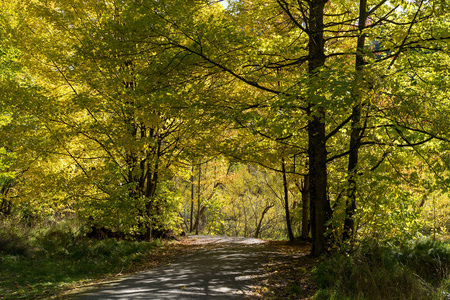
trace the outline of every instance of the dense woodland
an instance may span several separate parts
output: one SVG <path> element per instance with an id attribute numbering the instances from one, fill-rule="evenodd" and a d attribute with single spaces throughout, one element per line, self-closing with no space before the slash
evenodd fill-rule
<path id="1" fill-rule="evenodd" d="M 267 237 L 307 237 L 309 223 L 315 254 L 323 253 L 331 242 L 341 244 L 368 237 L 388 238 L 405 234 L 427 233 L 446 234 L 448 230 L 446 216 L 448 179 L 449 120 L 448 15 L 445 2 L 405 1 L 358 2 L 236 1 L 225 9 L 221 4 L 204 1 L 137 1 L 130 2 L 100 1 L 21 1 L 2 4 L 1 87 L 2 94 L 1 211 L 3 215 L 18 214 L 32 223 L 36 219 L 75 216 L 92 228 L 148 239 L 171 231 L 200 232 Z"/>
<path id="2" fill-rule="evenodd" d="M 0 254 L 11 253 L 18 232 L 38 232 L 29 244 L 55 242 L 48 229 L 66 223 L 77 236 L 92 238 L 116 238 L 129 241 L 145 241 L 196 233 L 311 241 L 313 257 L 328 253 L 359 253 L 356 259 L 345 257 L 317 270 L 327 278 L 320 287 L 329 287 L 348 275 L 347 265 L 359 264 L 388 244 L 400 268 L 418 276 L 408 278 L 423 288 L 417 295 L 431 295 L 429 286 L 449 287 L 450 247 L 432 242 L 414 249 L 413 243 L 424 239 L 447 240 L 450 234 L 449 170 L 450 166 L 450 60 L 449 46 L 450 8 L 447 0 L 305 0 L 242 0 L 236 1 L 178 0 L 19 0 L 0 2 Z M 418 271 L 423 265 L 432 266 L 423 274 Z M 392 278 L 381 272 L 378 279 Z"/>
<path id="3" fill-rule="evenodd" d="M 242 0 L 229 2 L 202 0 L 140 0 L 136 1 L 94 0 L 20 0 L 0 2 L 0 217 L 5 221 L 14 219 L 32 226 L 41 222 L 51 224 L 69 220 L 77 224 L 83 234 L 93 237 L 115 237 L 138 240 L 197 233 L 312 241 L 312 255 L 317 256 L 335 250 L 349 251 L 367 240 L 403 244 L 420 237 L 445 238 L 449 236 L 450 101 L 449 4 L 446 0 L 328 0 Z"/>

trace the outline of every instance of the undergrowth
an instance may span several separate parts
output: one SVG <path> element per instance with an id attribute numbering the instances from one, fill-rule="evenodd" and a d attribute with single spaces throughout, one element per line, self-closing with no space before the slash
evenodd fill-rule
<path id="1" fill-rule="evenodd" d="M 395 299 L 450 299 L 450 243 L 427 240 L 420 240 L 401 247 L 396 247 L 388 245 L 381 245 L 370 243 L 363 245 L 355 252 L 351 254 L 340 254 L 331 257 L 317 267 L 314 276 L 319 289 L 314 299 L 372 299 L 376 300 Z"/>
<path id="2" fill-rule="evenodd" d="M 96 279 L 124 272 L 150 255 L 151 251 L 161 246 L 162 242 L 158 240 L 151 242 L 137 242 L 112 239 L 98 240 L 88 239 L 83 236 L 69 224 L 30 227 L 24 224 L 9 220 L 3 220 L 0 229 L 0 299 L 32 299 L 47 298 L 58 293 L 62 290 Z"/>

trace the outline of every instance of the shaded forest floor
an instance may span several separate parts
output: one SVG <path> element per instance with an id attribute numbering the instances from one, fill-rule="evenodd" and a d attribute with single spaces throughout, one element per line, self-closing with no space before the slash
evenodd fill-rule
<path id="1" fill-rule="evenodd" d="M 180 241 L 168 243 L 163 247 L 149 253 L 148 257 L 125 271 L 120 275 L 130 275 L 141 271 L 154 270 L 161 270 L 160 266 L 165 268 L 178 261 L 187 260 L 196 255 L 201 257 L 205 254 L 217 256 L 226 260 L 224 253 L 234 253 L 233 257 L 236 253 L 251 254 L 251 265 L 243 267 L 255 269 L 245 271 L 246 276 L 233 276 L 245 278 L 249 288 L 241 291 L 247 299 L 307 299 L 313 295 L 316 290 L 311 278 L 312 268 L 317 264 L 317 260 L 309 257 L 310 246 L 304 243 L 298 244 L 292 244 L 282 241 L 269 241 L 262 243 L 258 240 L 252 239 L 217 237 L 199 237 L 184 238 Z M 73 286 L 71 290 L 64 292 L 55 298 L 59 299 L 72 299 L 87 295 L 98 287 L 110 281 L 118 280 L 118 276 L 108 276 L 108 277 L 77 286 Z M 223 261 L 224 266 L 220 269 L 227 269 L 227 262 Z"/>

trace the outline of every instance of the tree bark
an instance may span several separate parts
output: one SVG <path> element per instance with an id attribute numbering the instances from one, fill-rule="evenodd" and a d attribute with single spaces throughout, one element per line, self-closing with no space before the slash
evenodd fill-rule
<path id="1" fill-rule="evenodd" d="M 309 144 L 308 148 L 309 156 L 310 200 L 310 212 L 312 243 L 311 256 L 319 256 L 327 251 L 326 225 L 331 216 L 330 210 L 330 205 L 326 196 L 327 184 L 327 157 L 326 140 L 325 117 L 325 108 L 310 101 L 308 108 L 308 112 L 310 119 L 308 123 L 308 134 Z M 308 69 L 311 79 L 314 79 L 320 68 L 324 66 L 326 57 L 324 51 L 325 40 L 324 39 L 324 6 L 328 0 L 315 0 L 309 2 L 309 39 L 308 46 L 309 52 Z M 312 89 L 310 97 L 315 97 L 316 91 Z"/>
<path id="2" fill-rule="evenodd" d="M 146 179 L 147 180 L 144 194 L 147 202 L 146 204 L 147 214 L 149 221 L 147 225 L 146 235 L 145 240 L 150 241 L 153 237 L 153 228 L 155 224 L 152 219 L 154 213 L 159 214 L 161 209 L 160 207 L 154 207 L 154 199 L 158 182 L 159 174 L 159 160 L 161 156 L 161 143 L 162 142 L 158 141 L 155 151 L 154 157 L 155 161 L 153 165 L 152 165 L 150 160 L 147 162 Z"/>
<path id="3" fill-rule="evenodd" d="M 364 55 L 365 34 L 363 32 L 366 26 L 367 16 L 367 0 L 360 0 L 360 9 L 358 26 L 359 30 L 359 33 L 357 41 L 357 47 L 355 65 L 355 88 L 352 96 L 356 102 L 352 110 L 351 129 L 349 149 L 348 168 L 347 167 L 348 177 L 348 182 L 345 221 L 344 219 L 343 241 L 353 239 L 355 232 L 355 227 L 354 216 L 356 209 L 356 198 L 357 184 L 356 180 L 358 160 L 361 138 L 362 127 L 360 123 L 361 117 L 361 103 L 360 82 L 363 76 L 362 71 L 365 64 Z"/>
<path id="4" fill-rule="evenodd" d="M 190 222 L 189 233 L 192 233 L 193 229 L 193 225 L 194 207 L 194 173 L 195 167 L 193 164 L 191 170 L 192 173 L 190 178 L 191 180 L 191 203 L 190 218 Z"/>
<path id="5" fill-rule="evenodd" d="M 286 172 L 285 160 L 286 159 L 282 158 L 282 170 L 283 178 L 284 198 L 285 213 L 286 221 L 286 226 L 289 239 L 290 242 L 293 242 L 295 238 L 292 231 L 290 214 L 289 207 L 289 201 L 288 186 Z"/>
<path id="6" fill-rule="evenodd" d="M 195 225 L 195 234 L 198 235 L 199 233 L 200 214 L 201 208 L 201 200 L 200 202 L 201 194 L 201 184 L 200 186 L 201 180 L 201 164 L 198 164 L 198 168 L 199 172 L 198 177 L 198 198 L 197 215 Z"/>

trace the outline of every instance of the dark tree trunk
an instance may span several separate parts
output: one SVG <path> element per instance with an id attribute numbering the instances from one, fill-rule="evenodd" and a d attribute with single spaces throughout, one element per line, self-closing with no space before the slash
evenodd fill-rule
<path id="1" fill-rule="evenodd" d="M 191 203 L 190 218 L 190 222 L 189 233 L 192 233 L 193 229 L 193 225 L 194 207 L 194 173 L 195 167 L 193 164 L 191 170 L 192 174 L 190 180 L 191 178 Z"/>
<path id="2" fill-rule="evenodd" d="M 159 206 L 154 207 L 154 199 L 158 182 L 159 174 L 159 160 L 161 156 L 161 143 L 162 142 L 158 141 L 155 151 L 154 157 L 155 161 L 152 166 L 150 159 L 147 163 L 146 178 L 147 181 L 144 194 L 147 201 L 146 206 L 147 211 L 147 215 L 150 221 L 147 225 L 145 240 L 150 241 L 153 237 L 153 228 L 156 224 L 152 221 L 152 214 L 159 214 L 161 209 Z"/>
<path id="3" fill-rule="evenodd" d="M 274 207 L 274 204 L 270 204 L 272 205 L 267 206 L 263 211 L 260 219 L 258 223 L 257 227 L 255 231 L 254 238 L 258 238 L 260 234 L 262 224 L 263 218 L 264 220 L 265 215 L 269 210 L 270 208 Z"/>
<path id="4" fill-rule="evenodd" d="M 325 109 L 322 107 L 310 102 L 308 110 L 310 118 L 308 128 L 309 148 L 308 146 L 309 158 L 310 198 L 310 212 L 312 243 L 312 256 L 319 256 L 327 251 L 326 225 L 331 216 L 329 203 L 326 195 L 327 185 L 327 156 L 326 141 L 325 118 Z M 313 81 L 320 68 L 324 66 L 326 57 L 324 51 L 325 40 L 324 39 L 324 25 L 323 21 L 324 13 L 324 7 L 327 1 L 321 0 L 309 1 L 309 41 L 308 46 L 309 50 L 308 69 L 311 78 Z M 311 98 L 315 97 L 316 91 L 312 90 L 310 96 Z"/>
<path id="5" fill-rule="evenodd" d="M 198 177 L 198 198 L 197 215 L 195 225 L 195 234 L 198 235 L 199 233 L 200 216 L 201 208 L 201 200 L 200 202 L 201 194 L 201 184 L 200 186 L 201 180 L 201 164 L 199 164 L 198 167 L 199 172 Z"/>
<path id="6" fill-rule="evenodd" d="M 355 66 L 355 89 L 352 95 L 355 101 L 355 104 L 352 111 L 351 129 L 348 164 L 348 184 L 346 209 L 346 213 L 344 223 L 343 240 L 352 239 L 355 233 L 354 215 L 356 210 L 356 197 L 357 185 L 356 181 L 358 160 L 358 156 L 360 147 L 362 127 L 360 123 L 361 117 L 361 103 L 360 82 L 363 75 L 362 70 L 365 63 L 364 58 L 364 54 L 365 34 L 362 33 L 366 26 L 367 14 L 367 0 L 360 0 L 359 26 L 359 34 L 357 42 L 357 46 Z"/>
<path id="7" fill-rule="evenodd" d="M 286 172 L 285 160 L 286 159 L 282 158 L 282 170 L 283 178 L 284 198 L 285 213 L 286 221 L 286 225 L 289 239 L 292 243 L 294 240 L 294 236 L 292 231 L 290 214 L 289 207 L 289 201 L 288 186 Z"/>

